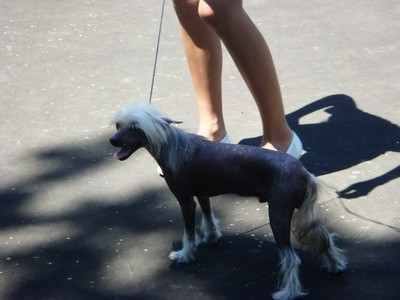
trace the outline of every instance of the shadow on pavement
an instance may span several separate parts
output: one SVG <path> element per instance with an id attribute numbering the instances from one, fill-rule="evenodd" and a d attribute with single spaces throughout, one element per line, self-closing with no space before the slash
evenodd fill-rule
<path id="1" fill-rule="evenodd" d="M 3 293 L 6 299 L 211 299 L 267 299 L 276 288 L 279 256 L 276 246 L 263 235 L 271 230 L 263 227 L 263 233 L 251 232 L 233 234 L 228 232 L 217 245 L 200 245 L 195 263 L 187 265 L 171 264 L 168 258 L 168 252 L 173 246 L 173 238 L 180 238 L 183 227 L 179 207 L 166 186 L 159 187 L 141 188 L 134 192 L 127 201 L 117 198 L 94 198 L 78 192 L 77 196 L 84 200 L 80 206 L 62 213 L 27 218 L 21 211 L 46 186 L 56 184 L 61 187 L 63 183 L 73 180 L 84 173 L 106 165 L 111 154 L 106 141 L 100 140 L 90 144 L 56 148 L 40 152 L 34 157 L 43 164 L 43 170 L 36 175 L 11 184 L 0 189 L 0 233 L 3 240 L 1 252 L 4 257 L 0 263 Z M 342 170 L 390 151 L 399 151 L 399 127 L 385 120 L 358 110 L 350 96 L 336 95 L 315 102 L 291 114 L 288 118 L 292 126 L 302 137 L 307 153 L 302 160 L 309 169 L 317 175 L 321 175 Z M 318 259 L 300 251 L 302 284 L 311 292 L 307 299 L 348 299 L 350 294 L 355 299 L 376 299 L 383 295 L 388 299 L 395 299 L 399 292 L 399 260 L 392 260 L 393 252 L 400 247 L 400 243 L 396 240 L 383 242 L 366 242 L 351 245 L 349 241 L 338 241 L 352 259 L 350 269 L 344 274 L 333 276 L 321 270 Z M 377 186 L 399 177 L 399 167 L 374 179 L 342 191 L 344 198 L 367 193 Z M 321 108 L 332 115 L 325 123 L 300 125 L 299 119 Z M 221 199 L 215 211 L 228 211 L 232 204 Z M 18 235 L 18 231 L 22 237 L 22 245 L 7 239 L 9 233 Z M 222 225 L 228 223 L 227 216 L 220 217 Z"/>
<path id="2" fill-rule="evenodd" d="M 187 265 L 179 266 L 177 271 L 173 275 L 177 282 L 181 282 L 183 286 L 193 284 L 193 279 L 200 280 L 201 285 L 192 287 L 193 292 L 201 287 L 213 296 L 205 299 L 270 299 L 270 293 L 274 291 L 278 280 L 278 273 L 277 263 L 279 257 L 274 243 L 264 243 L 261 247 L 253 240 L 248 237 L 237 237 L 232 245 L 226 243 L 226 238 L 215 250 L 211 248 L 201 249 L 197 255 L 200 265 Z M 399 249 L 400 241 L 385 243 L 365 243 L 354 245 L 347 243 L 341 245 L 345 249 L 349 249 L 347 256 L 356 258 L 351 263 L 349 270 L 342 274 L 332 275 L 321 269 L 318 259 L 308 253 L 298 252 L 302 262 L 300 269 L 301 280 L 304 287 L 310 294 L 303 299 L 375 299 L 382 298 L 395 300 L 400 290 L 397 283 L 400 278 L 396 270 L 400 267 L 399 262 L 391 259 L 394 249 Z M 191 297 L 182 297 L 182 299 L 204 299 L 195 295 L 202 294 L 198 291 Z M 170 276 L 172 271 L 168 270 L 161 276 Z M 167 299 L 174 299 L 168 295 Z"/>
<path id="3" fill-rule="evenodd" d="M 31 154 L 32 158 L 36 163 L 37 169 L 34 175 L 21 174 L 19 181 L 0 187 L 0 204 L 2 208 L 0 211 L 0 217 L 1 221 L 0 228 L 16 225 L 20 217 L 18 211 L 22 207 L 32 198 L 41 192 L 46 186 L 67 183 L 86 171 L 90 170 L 105 164 L 109 159 L 109 148 L 105 148 L 103 140 L 92 143 L 71 145 L 51 148 Z"/>
<path id="4" fill-rule="evenodd" d="M 1 290 L 2 299 L 125 299 L 123 295 L 116 297 L 117 291 L 109 297 L 102 287 L 109 279 L 106 274 L 112 274 L 117 267 L 112 262 L 119 257 L 118 251 L 131 248 L 125 244 L 135 245 L 135 240 L 148 233 L 161 232 L 174 227 L 176 223 L 168 223 L 174 213 L 169 210 L 178 211 L 177 205 L 165 206 L 164 202 L 171 200 L 170 194 L 164 189 L 153 188 L 149 189 L 144 188 L 139 190 L 128 199 L 120 199 L 116 196 L 110 199 L 100 197 L 91 199 L 84 191 L 80 191 L 81 187 L 77 181 L 113 160 L 107 140 L 98 140 L 92 143 L 64 145 L 32 153 L 32 159 L 39 168 L 32 174 L 23 174 L 18 181 L 0 187 L 0 254 L 2 258 L 0 262 Z M 42 214 L 27 210 L 33 200 L 41 200 L 43 194 L 54 189 L 60 189 L 69 184 L 67 191 L 75 194 L 69 198 L 62 196 L 53 200 L 54 210 L 49 209 L 49 213 Z M 55 204 L 66 200 L 70 201 L 73 206 L 64 211 Z"/>
<path id="5" fill-rule="evenodd" d="M 306 152 L 300 159 L 310 172 L 318 176 L 332 173 L 347 169 L 363 162 L 370 161 L 390 151 L 395 152 L 400 152 L 400 127 L 384 119 L 365 112 L 358 109 L 353 99 L 346 95 L 339 94 L 322 98 L 286 116 L 291 127 L 301 138 Z M 384 174 L 380 174 L 376 178 L 354 184 L 338 192 L 342 198 L 353 198 L 366 195 L 378 186 L 400 177 L 400 166 L 395 166 L 395 168 Z M 331 115 L 325 122 L 313 124 L 301 124 L 300 120 L 304 117 L 321 110 Z M 241 144 L 260 145 L 261 136 L 242 140 Z"/>

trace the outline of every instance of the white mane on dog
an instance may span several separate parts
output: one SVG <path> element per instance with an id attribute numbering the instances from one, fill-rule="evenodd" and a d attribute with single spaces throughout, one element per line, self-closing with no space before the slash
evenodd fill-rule
<path id="1" fill-rule="evenodd" d="M 162 114 L 147 103 L 137 102 L 117 114 L 112 121 L 119 124 L 124 127 L 125 126 L 135 125 L 144 132 L 149 142 L 151 152 L 155 157 L 164 161 L 168 167 L 170 167 L 174 174 L 179 173 L 181 166 L 189 160 L 194 152 L 203 141 L 204 139 L 197 135 L 191 134 L 171 125 L 176 122 Z"/>

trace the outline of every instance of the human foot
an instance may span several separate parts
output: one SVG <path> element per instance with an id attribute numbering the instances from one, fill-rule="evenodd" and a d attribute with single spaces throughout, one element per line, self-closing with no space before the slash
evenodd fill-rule
<path id="1" fill-rule="evenodd" d="M 294 131 L 292 131 L 292 135 L 289 141 L 283 142 L 276 142 L 272 143 L 270 142 L 266 142 L 266 143 L 262 141 L 261 147 L 270 150 L 284 152 L 298 159 L 301 157 L 303 149 L 302 142 Z"/>

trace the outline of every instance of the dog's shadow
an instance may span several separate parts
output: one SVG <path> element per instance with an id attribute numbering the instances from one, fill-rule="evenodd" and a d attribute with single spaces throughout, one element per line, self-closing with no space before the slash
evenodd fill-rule
<path id="1" fill-rule="evenodd" d="M 188 285 L 193 284 L 193 278 L 202 282 L 203 286 L 207 286 L 207 290 L 212 292 L 216 299 L 221 299 L 222 296 L 231 299 L 242 299 L 246 298 L 259 299 L 267 299 L 266 294 L 275 291 L 278 280 L 279 263 L 279 254 L 276 245 L 272 242 L 257 239 L 248 235 L 235 236 L 227 234 L 216 244 L 200 244 L 196 256 L 196 260 L 188 264 L 171 263 L 169 271 L 165 269 L 165 273 L 172 274 L 183 284 Z M 179 249 L 177 244 L 175 249 Z"/>
<path id="2" fill-rule="evenodd" d="M 370 161 L 390 151 L 400 152 L 400 128 L 389 121 L 358 109 L 353 99 L 348 96 L 339 94 L 323 98 L 287 115 L 288 122 L 293 130 L 297 132 L 301 139 L 306 152 L 300 159 L 310 172 L 318 176 L 332 173 L 347 169 L 363 162 Z M 391 170 L 372 179 L 354 184 L 339 192 L 340 196 L 344 198 L 354 198 L 366 195 L 378 186 L 400 177 L 400 166 L 398 165 Z M 301 119 L 321 110 L 330 115 L 327 120 L 319 123 L 303 123 Z M 243 139 L 238 143 L 259 146 L 261 137 Z"/>
<path id="3" fill-rule="evenodd" d="M 201 244 L 198 249 L 195 261 L 188 264 L 171 263 L 169 270 L 164 271 L 161 276 L 173 276 L 176 282 L 180 282 L 182 287 L 193 287 L 195 280 L 205 287 L 208 293 L 212 293 L 214 299 L 269 299 L 269 293 L 275 292 L 280 279 L 279 272 L 279 251 L 274 242 L 256 234 L 233 235 L 228 233 L 216 244 Z M 301 280 L 306 287 L 313 290 L 310 299 L 320 299 L 327 296 L 323 293 L 334 293 L 346 284 L 347 279 L 345 274 L 334 276 L 321 269 L 319 259 L 309 253 L 299 252 L 298 254 L 302 261 L 301 268 Z M 322 292 L 317 288 L 322 284 L 326 285 Z"/>

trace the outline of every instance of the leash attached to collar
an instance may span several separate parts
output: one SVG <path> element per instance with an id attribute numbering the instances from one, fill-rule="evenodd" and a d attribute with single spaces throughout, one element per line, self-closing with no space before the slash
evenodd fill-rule
<path id="1" fill-rule="evenodd" d="M 163 0 L 162 4 L 160 20 L 159 27 L 157 43 L 155 53 L 154 63 L 150 91 L 149 100 L 149 104 L 151 104 L 152 100 L 154 84 L 155 79 L 156 71 L 158 56 L 159 48 L 160 44 L 161 34 L 163 19 L 165 3 L 165 0 Z"/>

